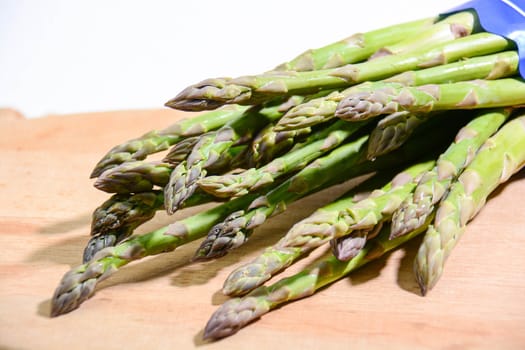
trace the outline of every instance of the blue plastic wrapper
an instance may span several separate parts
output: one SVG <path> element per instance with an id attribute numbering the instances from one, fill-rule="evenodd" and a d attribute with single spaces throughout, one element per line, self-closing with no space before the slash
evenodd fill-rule
<path id="1" fill-rule="evenodd" d="M 472 0 L 456 7 L 445 12 L 444 15 L 471 9 L 475 10 L 479 18 L 480 24 L 485 31 L 502 36 L 515 42 L 516 44 L 519 56 L 519 70 L 522 77 L 525 78 L 525 0 Z"/>

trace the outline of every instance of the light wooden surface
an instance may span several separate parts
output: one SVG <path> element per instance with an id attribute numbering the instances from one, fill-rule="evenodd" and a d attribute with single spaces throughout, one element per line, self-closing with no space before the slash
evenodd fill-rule
<path id="1" fill-rule="evenodd" d="M 96 294 L 76 311 L 54 319 L 49 318 L 50 297 L 63 274 L 70 268 L 79 264 L 82 250 L 87 241 L 91 211 L 109 196 L 94 189 L 88 175 L 94 164 L 111 146 L 155 128 L 164 128 L 183 114 L 167 110 L 100 113 L 70 116 L 52 116 L 28 121 L 11 111 L 0 112 L 0 303 L 0 349 L 185 349 L 195 347 L 214 349 L 270 348 L 277 349 L 525 349 L 525 217 L 523 213 L 525 190 L 525 175 L 523 171 L 497 193 L 473 222 L 448 261 L 444 275 L 435 289 L 425 299 L 419 295 L 412 274 L 412 262 L 419 240 L 414 241 L 307 299 L 291 303 L 267 315 L 230 338 L 211 344 L 201 342 L 203 327 L 211 314 L 226 298 L 219 293 L 223 281 L 232 269 L 251 259 L 266 246 L 276 241 L 291 225 L 340 192 L 341 187 L 307 198 L 291 207 L 287 214 L 275 217 L 257 231 L 245 246 L 217 261 L 195 264 L 187 264 L 199 242 L 194 242 L 173 252 L 146 259 L 125 267 L 99 286 Z M 137 231 L 143 233 L 201 209 L 196 207 L 179 213 L 173 218 L 161 213 Z"/>

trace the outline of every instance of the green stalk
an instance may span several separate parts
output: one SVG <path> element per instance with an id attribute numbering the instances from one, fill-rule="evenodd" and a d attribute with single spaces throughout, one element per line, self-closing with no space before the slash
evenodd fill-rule
<path id="1" fill-rule="evenodd" d="M 199 187 L 205 191 L 217 197 L 224 198 L 228 198 L 240 196 L 259 189 L 262 187 L 272 183 L 278 178 L 285 175 L 302 169 L 312 161 L 340 145 L 345 140 L 361 128 L 363 123 L 348 123 L 341 121 L 334 124 L 316 134 L 312 141 L 306 142 L 295 149 L 273 160 L 266 165 L 260 168 L 251 168 L 239 174 L 228 174 L 217 176 L 209 176 L 202 179 L 198 182 Z"/>
<path id="2" fill-rule="evenodd" d="M 169 215 L 172 214 L 183 205 L 185 201 L 192 195 L 197 188 L 197 182 L 207 175 L 207 169 L 219 160 L 221 155 L 233 146 L 249 142 L 258 131 L 273 121 L 281 117 L 284 112 L 281 109 L 281 105 L 262 108 L 258 107 L 254 107 L 248 110 L 243 116 L 213 132 L 207 133 L 201 136 L 185 160 L 175 166 L 164 188 L 165 200 L 165 207 Z"/>
<path id="3" fill-rule="evenodd" d="M 257 195 L 249 195 L 222 204 L 179 221 L 170 225 L 140 236 L 133 237 L 113 247 L 109 247 L 100 251 L 88 262 L 72 269 L 64 275 L 51 300 L 51 316 L 57 316 L 71 311 L 78 308 L 80 304 L 92 296 L 98 283 L 107 278 L 123 266 L 133 261 L 149 256 L 171 251 L 182 245 L 202 237 L 214 224 L 222 220 L 230 213 L 246 207 Z"/>
<path id="4" fill-rule="evenodd" d="M 378 223 L 378 224 L 371 228 L 353 230 L 348 234 L 344 236 L 334 238 L 330 240 L 330 247 L 333 255 L 340 261 L 349 261 L 359 254 L 359 252 L 365 247 L 366 242 L 377 236 L 383 226 L 383 221 Z"/>
<path id="5" fill-rule="evenodd" d="M 274 123 L 265 128 L 255 137 L 250 146 L 247 156 L 247 163 L 249 167 L 259 167 L 284 154 L 291 149 L 298 143 L 313 132 L 312 128 L 305 128 L 286 131 L 276 131 Z"/>
<path id="6" fill-rule="evenodd" d="M 431 168 L 435 162 L 429 162 L 417 163 L 396 175 L 390 182 L 378 189 L 378 183 L 385 184 L 384 175 L 367 183 L 340 199 L 319 209 L 310 216 L 298 222 L 273 246 L 268 248 L 252 262 L 233 271 L 224 283 L 223 292 L 228 295 L 241 295 L 262 284 L 276 273 L 291 265 L 297 260 L 314 249 L 334 239 L 348 235 L 355 231 L 366 233 L 361 242 L 361 246 L 355 246 L 353 252 L 346 251 L 348 259 L 357 254 L 366 242 L 368 233 L 373 234 L 375 229 L 384 222 L 388 220 L 393 211 L 397 208 L 404 198 L 409 195 L 415 186 L 415 178 L 422 172 Z M 369 195 L 363 196 L 363 189 L 374 190 Z"/>
<path id="7" fill-rule="evenodd" d="M 274 70 L 285 71 L 308 71 L 338 67 L 346 64 L 353 63 L 365 60 L 380 48 L 400 41 L 404 38 L 411 37 L 432 26 L 438 19 L 434 17 L 394 25 L 363 33 L 357 33 L 344 39 L 317 49 L 308 50 L 290 61 L 280 65 Z"/>
<path id="8" fill-rule="evenodd" d="M 349 95 L 338 104 L 335 116 L 345 120 L 354 121 L 368 119 L 383 114 L 388 114 L 403 111 L 414 113 L 426 113 L 433 111 L 463 109 L 474 109 L 517 106 L 525 104 L 525 81 L 515 78 L 506 78 L 494 80 L 481 80 L 467 81 L 443 84 L 432 84 L 415 87 L 410 87 L 395 83 L 384 83 L 384 86 L 367 91 L 363 90 Z"/>
<path id="9" fill-rule="evenodd" d="M 426 220 L 427 216 L 431 214 L 435 205 L 440 201 L 460 174 L 470 163 L 478 150 L 487 139 L 498 130 L 510 115 L 511 109 L 482 111 L 471 121 L 460 130 L 454 141 L 444 153 L 440 155 L 434 168 L 425 174 L 411 196 L 407 198 L 393 215 L 391 237 L 393 238 L 407 233 L 422 225 Z"/>
<path id="10" fill-rule="evenodd" d="M 409 86 L 419 86 L 423 85 L 449 83 L 478 79 L 493 80 L 512 76 L 517 73 L 519 58 L 516 51 L 506 51 L 500 53 L 478 57 L 474 57 L 456 62 L 424 69 L 407 71 L 384 80 L 386 82 L 391 82 Z M 325 97 L 314 99 L 291 109 L 279 120 L 276 126 L 276 130 L 290 130 L 312 126 L 329 120 L 333 118 L 339 103 L 350 94 L 362 88 L 376 88 L 381 85 L 364 83 L 339 92 L 334 92 Z"/>
<path id="11" fill-rule="evenodd" d="M 143 192 L 135 194 L 122 194 L 114 195 L 93 213 L 91 237 L 84 249 L 83 256 L 83 262 L 86 263 L 94 258 L 96 253 L 105 248 L 114 246 L 130 236 L 137 227 L 153 218 L 157 210 L 163 209 L 164 197 L 162 191 L 157 190 L 149 192 Z M 185 203 L 185 207 L 189 207 L 212 202 L 216 199 L 202 192 L 195 192 Z"/>
<path id="12" fill-rule="evenodd" d="M 367 242 L 364 248 L 351 260 L 343 262 L 331 255 L 316 262 L 313 266 L 294 275 L 280 280 L 272 285 L 259 287 L 245 297 L 230 299 L 222 305 L 213 313 L 204 330 L 204 339 L 214 340 L 232 335 L 242 328 L 270 311 L 280 307 L 289 302 L 313 295 L 316 291 L 346 276 L 369 262 L 378 258 L 421 233 L 422 229 L 393 240 L 388 240 L 388 225 L 386 225 L 379 236 Z"/>
<path id="13" fill-rule="evenodd" d="M 388 82 L 396 82 L 408 86 L 418 86 L 430 84 L 437 84 L 458 82 L 478 79 L 493 80 L 516 75 L 518 71 L 519 57 L 517 51 L 511 50 L 478 57 L 473 57 L 456 62 L 424 69 L 407 71 L 388 78 L 383 81 Z"/>
<path id="14" fill-rule="evenodd" d="M 369 59 L 373 59 L 384 56 L 427 49 L 431 49 L 437 45 L 448 42 L 452 40 L 472 34 L 476 21 L 476 17 L 472 12 L 466 11 L 453 14 L 427 28 L 422 29 L 419 33 L 416 33 L 399 42 L 383 47 L 373 54 Z"/>
<path id="15" fill-rule="evenodd" d="M 221 127 L 225 124 L 241 116 L 249 107 L 243 106 L 231 105 L 203 114 L 183 119 L 164 129 L 160 130 L 153 130 L 137 138 L 132 139 L 114 147 L 97 163 L 90 176 L 92 178 L 98 177 L 105 171 L 125 162 L 145 159 L 148 155 L 162 151 L 188 137 L 199 135 Z"/>
<path id="16" fill-rule="evenodd" d="M 381 155 L 388 153 L 400 147 L 404 142 L 408 140 L 414 131 L 430 117 L 429 113 L 421 115 L 417 114 L 412 114 L 405 111 L 399 112 L 393 113 L 381 119 L 371 133 L 369 143 L 367 155 L 368 159 L 374 159 Z"/>
<path id="17" fill-rule="evenodd" d="M 486 33 L 478 33 L 439 45 L 432 49 L 396 55 L 385 56 L 366 62 L 347 65 L 339 68 L 320 70 L 309 72 L 271 72 L 261 75 L 247 76 L 234 79 L 228 78 L 209 79 L 185 89 L 173 99 L 166 103 L 170 107 L 183 110 L 196 110 L 213 109 L 224 104 L 254 104 L 270 100 L 278 96 L 311 94 L 324 90 L 345 88 L 363 82 L 384 79 L 408 70 L 415 70 L 445 64 L 469 57 L 486 55 L 506 50 L 513 44 L 498 35 Z"/>
<path id="18" fill-rule="evenodd" d="M 132 161 L 121 164 L 107 170 L 96 179 L 94 186 L 98 189 L 109 193 L 128 194 L 146 192 L 151 191 L 158 187 L 163 187 L 167 185 L 174 168 L 177 164 L 176 157 L 173 153 L 171 156 L 165 157 L 164 161 Z M 206 170 L 211 173 L 222 173 L 229 170 L 234 166 L 239 165 L 239 154 L 245 150 L 246 146 L 241 145 L 239 146 L 231 147 L 221 153 L 207 166 Z M 180 141 L 184 143 L 192 138 Z"/>
<path id="19" fill-rule="evenodd" d="M 109 169 L 102 173 L 96 180 L 94 184 L 95 188 L 110 193 L 127 194 L 131 193 L 146 192 L 153 190 L 157 186 L 162 187 L 167 184 L 173 168 L 171 164 L 158 161 L 129 161 Z"/>
<path id="20" fill-rule="evenodd" d="M 292 177 L 250 205 L 249 211 L 233 213 L 226 221 L 215 226 L 201 245 L 196 254 L 195 259 L 204 259 L 218 257 L 243 244 L 248 238 L 254 228 L 262 224 L 270 216 L 282 212 L 288 204 L 319 189 L 331 186 L 356 176 L 398 165 L 404 161 L 416 159 L 424 154 L 432 154 L 440 149 L 445 141 L 450 141 L 455 126 L 462 122 L 461 118 L 457 118 L 445 129 L 439 127 L 440 133 L 434 131 L 420 134 L 405 145 L 391 154 L 380 157 L 373 161 L 367 161 L 366 156 L 367 146 L 365 142 L 369 136 L 362 137 L 355 141 L 340 146 L 327 155 L 317 159 Z"/>
<path id="21" fill-rule="evenodd" d="M 92 215 L 91 231 L 91 235 L 98 238 L 89 240 L 83 254 L 83 262 L 89 261 L 95 253 L 103 247 L 112 246 L 130 236 L 135 228 L 148 221 L 154 216 L 156 211 L 163 208 L 163 195 L 162 191 L 152 191 L 135 194 L 117 194 L 112 196 L 94 211 Z"/>
<path id="22" fill-rule="evenodd" d="M 489 195 L 501 184 L 505 182 L 525 165 L 525 116 L 521 110 L 521 115 L 505 124 L 496 134 L 488 139 L 479 150 L 471 162 L 452 185 L 448 193 L 442 200 L 438 206 L 434 223 L 428 228 L 415 260 L 414 269 L 421 291 L 423 295 L 433 288 L 442 274 L 446 260 L 457 243 L 464 233 L 468 222 L 473 219 L 484 206 Z"/>
<path id="23" fill-rule="evenodd" d="M 195 259 L 208 259 L 222 256 L 246 242 L 252 230 L 264 223 L 268 217 L 283 212 L 289 204 L 316 190 L 320 190 L 331 184 L 344 181 L 347 177 L 349 172 L 360 170 L 355 166 L 362 158 L 362 150 L 367 140 L 368 136 L 363 136 L 357 140 L 339 147 L 334 150 L 326 156 L 317 159 L 298 173 L 280 185 L 255 200 L 246 211 L 242 210 L 231 214 L 225 221 L 214 226 L 195 254 Z"/>

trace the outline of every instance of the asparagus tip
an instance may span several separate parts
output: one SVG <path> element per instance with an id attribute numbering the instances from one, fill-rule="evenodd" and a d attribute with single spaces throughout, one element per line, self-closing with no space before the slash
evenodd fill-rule
<path id="1" fill-rule="evenodd" d="M 185 111 L 190 111 L 190 112 L 206 110 L 212 110 L 217 108 L 223 105 L 223 103 L 211 100 L 197 99 L 188 99 L 182 98 L 177 96 L 177 97 L 171 99 L 164 104 L 164 106 L 174 109 Z"/>
<path id="2" fill-rule="evenodd" d="M 255 320 L 265 313 L 269 312 L 269 304 L 258 302 L 257 297 L 233 298 L 226 302 L 217 310 L 213 314 L 205 326 L 203 338 L 205 340 L 217 340 L 234 334 L 242 328 Z M 262 292 L 265 292 L 264 287 Z"/>
<path id="3" fill-rule="evenodd" d="M 84 264 L 90 261 L 94 256 L 97 252 L 104 248 L 114 246 L 117 242 L 117 235 L 112 233 L 107 234 L 101 234 L 91 237 L 84 250 L 83 255 L 83 262 Z"/>
<path id="4" fill-rule="evenodd" d="M 426 295 L 428 291 L 428 289 L 426 285 L 420 283 L 419 285 L 420 291 L 422 296 L 426 296 Z"/>
<path id="5" fill-rule="evenodd" d="M 340 261 L 348 261 L 355 257 L 363 248 L 367 240 L 366 234 L 362 235 L 349 235 L 340 237 L 330 240 L 330 245 L 333 255 Z"/>
<path id="6" fill-rule="evenodd" d="M 227 237 L 218 237 L 214 236 L 212 237 L 208 236 L 202 243 L 195 253 L 191 260 L 192 262 L 208 260 L 221 257 L 227 254 L 227 253 L 231 248 L 231 239 Z"/>
<path id="7" fill-rule="evenodd" d="M 237 300 L 230 300 L 225 303 L 217 310 L 213 313 L 211 317 L 208 321 L 205 327 L 203 337 L 204 340 L 212 341 L 232 335 L 236 333 L 240 328 L 240 324 L 235 324 L 234 319 L 234 310 L 235 308 L 234 303 L 239 301 Z"/>
<path id="8" fill-rule="evenodd" d="M 414 272 L 416 281 L 419 287 L 420 292 L 422 297 L 426 296 L 426 295 L 430 288 L 425 278 L 418 268 L 417 262 L 416 260 L 414 267 Z"/>
<path id="9" fill-rule="evenodd" d="M 190 260 L 190 262 L 198 262 L 210 260 L 213 258 L 217 258 L 221 256 L 215 254 L 211 254 L 211 249 L 208 247 L 199 247 L 199 249 L 198 249 Z"/>
<path id="10" fill-rule="evenodd" d="M 79 305 L 75 303 L 70 305 L 67 305 L 68 303 L 64 301 L 60 301 L 52 299 L 50 317 L 54 318 L 59 316 L 70 312 L 76 309 Z"/>
<path id="11" fill-rule="evenodd" d="M 247 220 L 244 216 L 244 210 L 240 210 L 230 214 L 224 221 L 213 226 L 207 236 L 201 244 L 193 258 L 194 261 L 216 258 L 226 255 L 231 250 L 236 248 L 244 243 L 247 239 L 247 234 L 243 230 L 247 224 Z"/>
<path id="12" fill-rule="evenodd" d="M 78 308 L 81 303 L 87 299 L 93 294 L 95 285 L 94 281 L 85 281 L 68 290 L 68 288 L 72 283 L 79 276 L 73 273 L 67 273 L 64 277 L 61 283 L 57 288 L 51 300 L 51 308 L 50 317 L 56 317 L 68 313 Z"/>

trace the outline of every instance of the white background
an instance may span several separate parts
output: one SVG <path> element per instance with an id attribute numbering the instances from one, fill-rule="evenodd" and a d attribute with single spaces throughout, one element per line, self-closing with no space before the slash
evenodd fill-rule
<path id="1" fill-rule="evenodd" d="M 40 117 L 49 114 L 64 114 L 124 109 L 163 108 L 163 104 L 186 86 L 209 77 L 255 74 L 272 68 L 309 48 L 319 47 L 353 34 L 393 24 L 433 16 L 465 1 L 451 0 L 282 1 L 273 0 L 257 1 L 210 0 L 190 1 L 161 0 L 133 1 L 0 0 L 0 108 L 14 108 L 29 118 Z"/>

